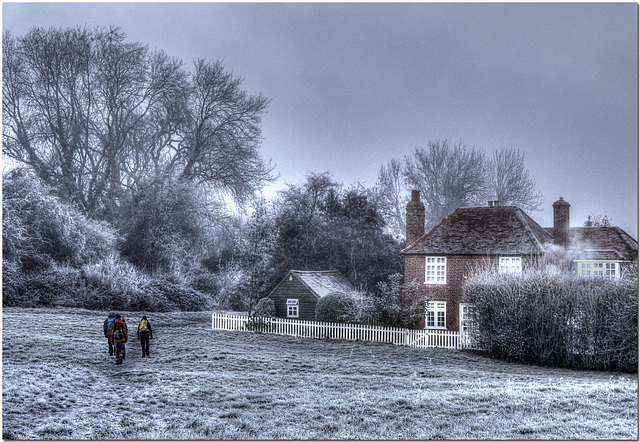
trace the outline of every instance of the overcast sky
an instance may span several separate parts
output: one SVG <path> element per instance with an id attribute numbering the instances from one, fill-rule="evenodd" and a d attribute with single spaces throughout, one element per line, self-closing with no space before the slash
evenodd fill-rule
<path id="1" fill-rule="evenodd" d="M 244 88 L 251 94 L 261 93 L 273 100 L 263 120 L 263 157 L 272 160 L 281 177 L 277 184 L 302 182 L 307 171 L 330 172 L 346 186 L 359 182 L 369 187 L 375 184 L 379 167 L 393 158 L 408 156 L 431 140 L 447 139 L 486 151 L 512 147 L 525 153 L 525 161 L 544 198 L 544 211 L 529 214 L 544 227 L 552 226 L 552 203 L 561 196 L 571 204 L 571 226 L 581 226 L 589 213 L 606 215 L 631 235 L 638 238 L 638 66 L 637 4 L 567 4 L 404 4 L 382 3 L 371 4 L 123 3 L 3 3 L 3 29 L 20 36 L 34 26 L 51 27 L 84 25 L 119 26 L 129 38 L 182 58 L 189 67 L 194 59 L 223 60 L 227 70 L 244 78 Z"/>

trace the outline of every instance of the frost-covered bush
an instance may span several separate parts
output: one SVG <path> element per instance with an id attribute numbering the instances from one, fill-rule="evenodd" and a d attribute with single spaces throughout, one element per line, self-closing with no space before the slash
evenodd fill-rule
<path id="1" fill-rule="evenodd" d="M 334 292 L 320 298 L 318 301 L 316 306 L 315 317 L 317 321 L 346 323 L 355 321 L 357 310 L 356 302 L 350 294 L 339 292 Z"/>
<path id="2" fill-rule="evenodd" d="M 78 209 L 54 195 L 48 187 L 32 173 L 24 169 L 15 169 L 3 175 L 3 259 L 19 263 L 22 271 L 37 271 L 48 267 L 55 263 L 77 266 L 90 262 L 95 262 L 115 250 L 117 236 L 115 232 L 108 224 L 88 219 Z"/>
<path id="3" fill-rule="evenodd" d="M 513 361 L 579 368 L 628 371 L 636 371 L 638 355 L 638 285 L 632 280 L 584 279 L 566 272 L 538 270 L 528 270 L 519 275 L 500 275 L 490 271 L 479 272 L 468 279 L 464 288 L 465 302 L 473 303 L 475 323 L 477 327 L 479 344 L 494 357 Z"/>
<path id="4" fill-rule="evenodd" d="M 276 313 L 275 303 L 272 299 L 268 298 L 262 298 L 255 307 L 253 312 L 255 316 L 268 317 L 275 317 Z"/>
<path id="5" fill-rule="evenodd" d="M 3 262 L 4 271 L 10 270 L 8 274 L 3 276 L 3 306 L 33 307 L 46 306 L 73 306 L 84 307 L 84 299 L 88 298 L 86 288 L 79 269 L 53 264 L 47 268 L 25 274 L 14 271 Z M 9 276 L 10 283 L 4 279 Z"/>
<path id="6" fill-rule="evenodd" d="M 397 327 L 415 328 L 420 320 L 424 318 L 424 312 L 426 300 L 419 293 L 417 284 L 415 282 L 403 283 L 403 276 L 400 274 L 393 274 L 385 281 L 379 282 L 373 295 L 370 306 L 370 317 L 373 322 L 384 326 Z"/>

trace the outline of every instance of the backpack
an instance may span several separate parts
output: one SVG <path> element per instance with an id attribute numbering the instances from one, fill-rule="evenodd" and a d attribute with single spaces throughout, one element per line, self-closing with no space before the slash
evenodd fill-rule
<path id="1" fill-rule="evenodd" d="M 107 318 L 107 327 L 106 329 L 108 333 L 111 329 L 114 323 L 116 318 L 115 317 L 111 317 Z"/>
<path id="2" fill-rule="evenodd" d="M 112 337 L 114 342 L 121 341 L 124 337 L 124 333 L 122 327 L 120 323 L 115 323 L 114 326 L 112 333 Z"/>
<path id="3" fill-rule="evenodd" d="M 142 320 L 140 323 L 139 328 L 139 332 L 149 332 L 149 328 L 148 325 L 147 320 Z"/>

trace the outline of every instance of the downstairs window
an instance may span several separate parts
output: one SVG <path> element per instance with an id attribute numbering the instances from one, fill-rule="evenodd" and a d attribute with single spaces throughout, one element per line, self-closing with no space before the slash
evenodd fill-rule
<path id="1" fill-rule="evenodd" d="M 599 261 L 584 261 L 576 261 L 577 265 L 577 275 L 584 278 L 597 278 L 602 277 L 612 279 L 618 279 L 620 276 L 619 263 L 615 262 Z"/>
<path id="2" fill-rule="evenodd" d="M 440 301 L 431 301 L 427 303 L 426 318 L 426 328 L 439 329 L 446 329 L 446 302 Z"/>

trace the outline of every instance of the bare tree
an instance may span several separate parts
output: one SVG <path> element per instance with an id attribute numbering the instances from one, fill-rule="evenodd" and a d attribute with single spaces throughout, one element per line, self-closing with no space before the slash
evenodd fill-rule
<path id="1" fill-rule="evenodd" d="M 160 174 L 168 174 L 232 195 L 241 202 L 269 180 L 272 168 L 261 159 L 258 150 L 261 140 L 260 119 L 268 104 L 267 98 L 249 96 L 239 88 L 243 80 L 226 73 L 220 63 L 197 62 L 193 73 L 186 72 L 180 60 L 171 58 L 161 51 L 151 51 L 141 43 L 129 43 L 117 27 L 106 30 L 84 28 L 49 30 L 35 28 L 19 39 L 6 32 L 3 41 L 3 155 L 29 166 L 62 196 L 75 202 L 92 216 L 107 217 L 119 208 L 124 198 L 135 193 L 138 185 Z"/>
<path id="2" fill-rule="evenodd" d="M 428 142 L 428 149 L 416 149 L 414 157 L 405 157 L 404 168 L 403 172 L 406 185 L 413 189 L 419 189 L 426 211 L 426 222 L 427 228 L 432 227 L 458 207 L 464 207 L 478 204 L 483 200 L 486 193 L 486 174 L 484 153 L 474 148 L 470 149 L 459 143 L 452 146 L 446 141 Z"/>
<path id="3" fill-rule="evenodd" d="M 416 149 L 414 156 L 406 156 L 403 161 L 393 159 L 379 170 L 377 186 L 378 208 L 388 225 L 394 226 L 392 231 L 399 236 L 405 235 L 405 208 L 408 201 L 408 190 L 417 189 L 421 191 L 421 198 L 426 210 L 426 226 L 427 230 L 435 225 L 456 208 L 478 205 L 484 205 L 487 200 L 499 200 L 502 205 L 513 205 L 526 210 L 539 210 L 542 199 L 541 194 L 535 190 L 535 181 L 529 177 L 528 171 L 524 165 L 524 155 L 512 149 L 495 150 L 492 157 L 487 159 L 482 151 L 468 148 L 460 143 L 452 145 L 446 140 L 429 142 L 427 149 Z"/>
<path id="4" fill-rule="evenodd" d="M 393 159 L 386 165 L 380 166 L 376 188 L 377 192 L 377 202 L 381 215 L 386 219 L 388 230 L 397 237 L 403 237 L 406 229 L 406 217 L 405 208 L 409 200 L 408 193 L 404 187 L 404 180 L 402 170 L 403 166 L 401 160 Z"/>
<path id="5" fill-rule="evenodd" d="M 611 220 L 605 215 L 600 214 L 596 215 L 592 213 L 589 214 L 587 220 L 583 224 L 584 227 L 612 227 Z"/>
<path id="6" fill-rule="evenodd" d="M 524 154 L 512 149 L 502 149 L 504 150 L 494 151 L 493 155 L 489 161 L 488 159 L 489 199 L 493 196 L 499 201 L 501 205 L 512 205 L 517 206 L 526 211 L 539 210 L 542 203 L 542 195 L 535 191 L 535 181 L 529 177 L 529 173 L 524 164 Z"/>
<path id="7" fill-rule="evenodd" d="M 182 177 L 211 184 L 216 188 L 228 189 L 238 200 L 254 193 L 262 183 L 269 180 L 272 169 L 261 160 L 258 149 L 261 138 L 261 114 L 265 112 L 270 100 L 260 95 L 250 96 L 240 88 L 242 79 L 225 72 L 221 61 L 210 65 L 203 60 L 199 60 L 191 77 L 192 93 L 187 108 L 187 123 L 185 133 L 177 145 L 175 160 L 180 166 L 180 173 Z"/>

